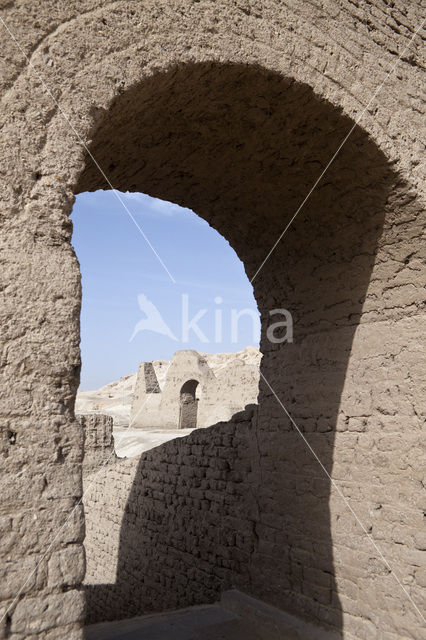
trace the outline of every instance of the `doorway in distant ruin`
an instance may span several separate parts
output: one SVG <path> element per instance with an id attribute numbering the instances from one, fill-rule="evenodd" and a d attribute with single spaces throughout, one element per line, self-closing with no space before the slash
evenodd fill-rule
<path id="1" fill-rule="evenodd" d="M 195 380 L 188 380 L 183 385 L 180 392 L 179 421 L 179 429 L 194 429 L 197 425 L 197 417 L 198 399 L 196 396 L 196 390 L 199 383 Z"/>

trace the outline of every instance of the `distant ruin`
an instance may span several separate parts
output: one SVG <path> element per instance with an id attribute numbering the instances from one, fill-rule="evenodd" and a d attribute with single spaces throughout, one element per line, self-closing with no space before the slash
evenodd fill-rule
<path id="1" fill-rule="evenodd" d="M 259 383 L 259 365 L 247 363 L 241 359 L 229 359 L 215 374 L 204 356 L 193 350 L 183 350 L 175 353 L 160 386 L 155 369 L 156 363 L 142 362 L 139 368 L 134 393 L 130 419 L 131 426 L 137 428 L 174 428 L 185 429 L 209 426 L 217 422 L 230 420 L 234 413 L 244 409 L 246 405 L 256 403 Z"/>

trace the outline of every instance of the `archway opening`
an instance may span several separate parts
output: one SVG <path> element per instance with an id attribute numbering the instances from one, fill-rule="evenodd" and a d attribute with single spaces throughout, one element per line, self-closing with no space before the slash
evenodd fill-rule
<path id="1" fill-rule="evenodd" d="M 179 429 L 194 429 L 197 425 L 197 417 L 198 399 L 196 396 L 196 391 L 199 384 L 198 380 L 187 380 L 182 386 L 180 392 L 179 421 Z"/>
<path id="2" fill-rule="evenodd" d="M 109 191 L 79 194 L 72 215 L 74 229 L 72 241 L 80 264 L 82 279 L 81 346 L 82 366 L 81 379 L 75 407 L 77 415 L 107 415 L 113 418 L 113 436 L 118 457 L 131 457 L 178 436 L 187 435 L 189 427 L 182 429 L 179 420 L 179 386 L 184 377 L 198 375 L 202 377 L 207 405 L 201 407 L 199 426 L 209 426 L 220 418 L 227 419 L 247 404 L 257 402 L 260 321 L 252 289 L 240 260 L 223 237 L 192 211 L 139 193 L 114 193 Z M 229 389 L 240 384 L 231 365 L 237 359 L 244 362 L 245 393 L 237 400 L 215 390 L 227 380 Z M 161 260 L 160 254 L 168 264 L 169 272 Z"/>

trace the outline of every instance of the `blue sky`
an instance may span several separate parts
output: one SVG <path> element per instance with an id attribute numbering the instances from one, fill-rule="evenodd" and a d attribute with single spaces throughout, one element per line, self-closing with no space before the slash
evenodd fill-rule
<path id="1" fill-rule="evenodd" d="M 98 191 L 77 196 L 72 215 L 74 230 L 72 240 L 81 268 L 83 292 L 81 320 L 81 347 L 82 355 L 81 390 L 94 389 L 136 371 L 140 362 L 158 359 L 169 360 L 177 349 L 192 349 L 211 353 L 236 351 L 247 345 L 258 345 L 259 334 L 257 309 L 252 290 L 241 262 L 226 240 L 203 220 L 190 210 L 141 194 L 119 194 L 176 281 L 172 281 L 113 192 Z M 196 314 L 200 314 L 195 331 L 188 325 Z M 234 331 L 232 335 L 232 314 L 234 314 Z"/>

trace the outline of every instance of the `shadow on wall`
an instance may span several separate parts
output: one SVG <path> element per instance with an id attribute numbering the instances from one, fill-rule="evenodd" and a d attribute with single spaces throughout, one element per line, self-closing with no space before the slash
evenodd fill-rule
<path id="1" fill-rule="evenodd" d="M 261 382 L 258 405 L 227 423 L 204 429 L 143 454 L 131 471 L 134 475 L 126 506 L 109 503 L 101 489 L 86 510 L 86 519 L 93 532 L 92 541 L 107 534 L 108 518 L 115 521 L 122 508 L 119 554 L 108 561 L 117 564 L 115 584 L 88 586 L 88 620 L 112 619 L 215 600 L 222 590 L 235 586 L 278 607 L 341 630 L 342 614 L 334 577 L 329 480 L 267 386 Z M 225 236 L 243 260 L 248 276 L 252 277 L 353 123 L 308 87 L 263 70 L 236 65 L 203 64 L 184 66 L 153 76 L 116 99 L 93 136 L 92 152 L 118 189 L 144 192 L 192 208 Z M 262 372 L 319 456 L 328 473 L 342 452 L 334 450 L 334 434 L 349 419 L 339 409 L 354 334 L 360 319 L 382 229 L 392 177 L 385 158 L 358 126 L 253 284 L 262 320 Z M 290 309 L 294 319 L 294 344 L 271 344 L 266 337 L 269 309 Z M 77 191 L 104 187 L 89 161 Z M 120 477 L 115 465 L 99 474 L 106 485 L 110 474 Z M 105 553 L 94 542 L 87 556 Z M 352 392 L 357 403 L 357 380 L 352 381 Z"/>

